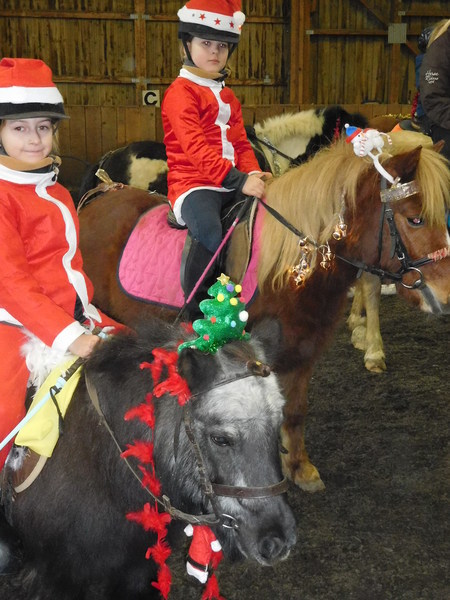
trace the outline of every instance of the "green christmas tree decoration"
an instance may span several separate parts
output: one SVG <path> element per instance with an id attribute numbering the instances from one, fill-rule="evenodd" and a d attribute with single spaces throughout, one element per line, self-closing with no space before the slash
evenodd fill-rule
<path id="1" fill-rule="evenodd" d="M 199 335 L 197 339 L 183 343 L 178 348 L 179 353 L 183 348 L 195 348 L 208 353 L 214 353 L 222 346 L 232 340 L 246 340 L 251 337 L 244 329 L 248 319 L 248 313 L 245 309 L 245 304 L 240 298 L 236 297 L 242 290 L 241 284 L 234 284 L 227 275 L 222 274 L 208 290 L 208 294 L 214 299 L 206 299 L 201 301 L 199 306 L 204 315 L 204 319 L 199 319 L 193 322 L 193 329 Z"/>

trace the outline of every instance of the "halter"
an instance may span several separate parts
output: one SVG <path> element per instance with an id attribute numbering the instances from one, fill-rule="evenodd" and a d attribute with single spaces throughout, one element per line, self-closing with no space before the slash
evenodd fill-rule
<path id="1" fill-rule="evenodd" d="M 130 463 L 127 457 L 122 457 L 126 465 L 133 475 L 141 484 L 143 488 L 151 497 L 157 503 L 173 518 L 195 525 L 210 525 L 220 524 L 225 528 L 237 530 L 239 526 L 235 518 L 222 511 L 218 497 L 232 497 L 242 499 L 251 499 L 271 497 L 285 493 L 289 487 L 286 477 L 276 484 L 260 487 L 247 487 L 235 486 L 212 483 L 208 477 L 203 456 L 192 429 L 190 402 L 194 399 L 216 388 L 250 376 L 260 376 L 265 377 L 270 374 L 270 368 L 258 361 L 248 361 L 247 370 L 220 381 L 210 388 L 192 395 L 189 401 L 180 409 L 179 414 L 183 420 L 187 436 L 193 448 L 200 477 L 202 489 L 212 506 L 213 513 L 197 515 L 186 513 L 172 506 L 169 498 L 165 495 L 158 497 L 146 487 L 142 485 L 142 478 Z M 121 454 L 123 451 L 101 408 L 97 392 L 93 383 L 85 372 L 85 378 L 88 394 L 94 407 L 107 431 Z M 175 456 L 176 456 L 179 436 L 179 428 L 181 424 L 180 418 L 175 426 L 174 443 Z"/>

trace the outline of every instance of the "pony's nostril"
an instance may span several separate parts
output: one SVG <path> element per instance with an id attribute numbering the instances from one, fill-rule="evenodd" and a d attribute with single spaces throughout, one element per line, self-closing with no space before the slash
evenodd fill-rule
<path id="1" fill-rule="evenodd" d="M 275 535 L 268 535 L 261 541 L 260 546 L 260 554 L 263 559 L 270 561 L 275 559 L 287 549 L 287 547 L 280 538 Z"/>

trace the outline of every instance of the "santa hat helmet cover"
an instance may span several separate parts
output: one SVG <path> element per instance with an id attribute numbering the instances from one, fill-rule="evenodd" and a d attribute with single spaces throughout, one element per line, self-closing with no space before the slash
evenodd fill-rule
<path id="1" fill-rule="evenodd" d="M 179 23 L 178 36 L 183 39 L 186 35 L 236 44 L 239 42 L 241 30 L 243 24 L 245 20 L 245 16 L 241 9 L 241 4 L 240 0 L 190 0 L 178 11 Z"/>
<path id="2" fill-rule="evenodd" d="M 52 71 L 42 60 L 21 58 L 3 58 L 0 62 L 0 119 L 19 119 L 41 117 L 47 117 L 53 120 L 57 120 L 69 118 L 65 113 L 63 105 L 63 98 L 52 80 Z"/>

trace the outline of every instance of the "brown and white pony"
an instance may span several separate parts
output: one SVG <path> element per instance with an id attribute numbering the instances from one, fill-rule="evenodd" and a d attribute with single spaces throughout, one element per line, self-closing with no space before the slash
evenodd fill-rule
<path id="1" fill-rule="evenodd" d="M 434 313 L 449 312 L 450 274 L 449 240 L 445 224 L 445 212 L 450 205 L 450 173 L 447 162 L 434 149 L 421 147 L 408 135 L 398 133 L 392 136 L 394 144 L 382 158 L 384 168 L 403 183 L 415 182 L 410 194 L 394 196 L 384 204 L 389 213 L 389 220 L 381 218 L 383 204 L 380 200 L 381 177 L 370 159 L 356 157 L 352 147 L 343 140 L 321 151 L 306 163 L 272 180 L 267 189 L 267 205 L 284 217 L 284 224 L 264 207 L 261 237 L 261 252 L 258 263 L 258 295 L 248 309 L 250 326 L 266 316 L 274 316 L 281 320 L 283 332 L 275 364 L 287 399 L 282 441 L 289 452 L 282 457 L 285 473 L 301 488 L 312 491 L 324 487 L 318 472 L 309 460 L 304 439 L 308 384 L 317 361 L 332 336 L 347 303 L 347 293 L 361 270 L 389 273 L 398 280 L 398 288 L 404 298 L 422 310 Z M 131 188 L 119 190 L 107 192 L 83 208 L 80 213 L 81 237 L 80 244 L 87 272 L 95 285 L 95 303 L 113 316 L 132 325 L 144 317 L 157 314 L 169 320 L 176 318 L 174 312 L 127 297 L 116 277 L 119 259 L 130 232 L 141 215 L 165 202 L 164 198 Z M 294 285 L 292 267 L 302 265 L 307 247 L 311 252 L 305 259 L 311 269 L 304 285 Z M 342 218 L 347 226 L 348 235 L 336 241 L 333 235 Z M 239 253 L 236 243 L 232 237 L 232 251 Z M 391 248 L 393 235 L 397 241 L 392 255 Z M 158 257 L 147 256 L 148 262 Z"/>

